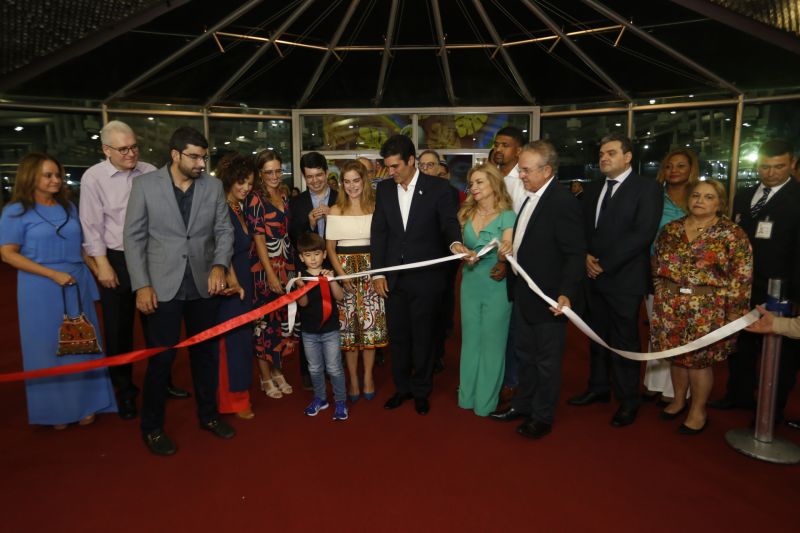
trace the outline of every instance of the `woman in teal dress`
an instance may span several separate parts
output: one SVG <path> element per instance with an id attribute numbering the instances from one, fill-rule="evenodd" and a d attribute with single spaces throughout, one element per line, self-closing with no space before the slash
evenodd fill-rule
<path id="1" fill-rule="evenodd" d="M 459 406 L 465 409 L 471 409 L 479 416 L 486 416 L 495 410 L 504 374 L 505 353 L 511 313 L 511 304 L 508 299 L 505 279 L 497 281 L 491 277 L 491 270 L 498 260 L 497 250 L 493 250 L 477 261 L 465 264 L 462 270 L 461 299 L 462 346 L 460 366 Z M 477 252 L 495 238 L 510 250 L 513 228 L 516 217 L 501 175 L 494 165 L 479 165 L 470 170 L 467 180 L 469 186 L 468 196 L 458 214 L 462 229 L 464 246 Z"/>
<path id="2" fill-rule="evenodd" d="M 18 270 L 17 295 L 23 367 L 26 371 L 104 358 L 103 354 L 90 354 L 57 356 L 59 330 L 65 311 L 72 317 L 78 314 L 78 298 L 80 294 L 83 311 L 94 326 L 102 349 L 94 302 L 99 299 L 98 290 L 83 258 L 81 228 L 76 208 L 67 198 L 63 167 L 52 157 L 42 154 L 28 154 L 19 164 L 11 202 L 3 211 L 0 221 L 0 252 L 2 260 Z M 90 424 L 97 413 L 117 412 L 117 408 L 108 370 L 103 368 L 87 372 L 27 380 L 26 384 L 29 424 L 51 425 L 58 429 L 64 429 L 68 423 Z"/>

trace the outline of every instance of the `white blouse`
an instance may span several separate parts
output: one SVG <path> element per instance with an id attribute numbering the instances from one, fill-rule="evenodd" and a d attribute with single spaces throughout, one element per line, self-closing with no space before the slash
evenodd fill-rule
<path id="1" fill-rule="evenodd" d="M 326 218 L 326 239 L 338 241 L 337 245 L 342 247 L 363 246 L 368 246 L 370 243 L 370 233 L 372 214 L 351 216 L 343 215 L 328 215 Z"/>

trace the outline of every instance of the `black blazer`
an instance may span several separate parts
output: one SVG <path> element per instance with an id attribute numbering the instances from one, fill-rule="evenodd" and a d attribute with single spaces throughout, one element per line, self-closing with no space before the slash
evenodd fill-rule
<path id="1" fill-rule="evenodd" d="M 614 292 L 628 295 L 644 294 L 648 291 L 650 275 L 650 247 L 658 230 L 663 208 L 663 189 L 655 179 L 647 178 L 632 173 L 616 189 L 595 229 L 595 214 L 600 196 L 605 186 L 605 180 L 600 180 L 587 186 L 582 204 L 584 208 L 584 223 L 588 253 L 598 258 L 604 272 L 594 280 L 587 277 L 590 290 L 608 293 Z"/>
<path id="2" fill-rule="evenodd" d="M 584 234 L 583 217 L 579 201 L 554 178 L 545 191 L 532 213 L 515 257 L 520 265 L 549 297 L 557 299 L 561 294 L 569 298 L 573 308 L 579 304 L 579 296 L 585 273 L 586 244 Z M 555 317 L 549 310 L 548 304 L 532 291 L 524 280 L 509 269 L 508 284 L 509 299 L 513 299 L 516 311 L 521 312 L 528 323 L 537 323 L 564 320 L 564 317 Z M 513 230 L 516 236 L 519 218 Z"/>
<path id="3" fill-rule="evenodd" d="M 312 228 L 309 223 L 308 217 L 313 208 L 310 192 L 307 190 L 297 196 L 290 199 L 289 207 L 289 226 L 288 230 L 292 247 L 296 250 L 296 243 L 298 238 L 302 233 L 313 232 L 317 231 L 316 225 Z M 331 188 L 328 203 L 329 206 L 335 205 L 337 197 L 337 191 Z"/>
<path id="4" fill-rule="evenodd" d="M 800 185 L 790 177 L 788 182 L 771 198 L 760 212 L 756 220 L 750 215 L 750 206 L 757 187 L 748 189 L 737 193 L 734 201 L 733 220 L 743 228 L 747 234 L 753 250 L 754 275 L 751 300 L 755 305 L 766 302 L 768 279 L 773 278 L 783 278 L 789 282 L 788 295 L 793 302 L 800 304 Z M 773 223 L 771 239 L 758 239 L 754 237 L 759 222 L 768 219 Z"/>
<path id="5" fill-rule="evenodd" d="M 409 212 L 407 226 L 404 230 L 397 194 L 397 184 L 389 179 L 379 183 L 376 190 L 376 205 L 371 224 L 371 259 L 373 269 L 438 258 L 449 253 L 449 245 L 454 242 L 461 242 L 460 228 L 457 218 L 457 204 L 448 182 L 439 178 L 420 173 L 418 178 Z M 443 290 L 446 281 L 447 263 L 414 270 L 415 281 L 421 289 L 429 288 L 434 291 Z M 387 280 L 390 290 L 396 281 L 397 273 L 388 273 Z"/>

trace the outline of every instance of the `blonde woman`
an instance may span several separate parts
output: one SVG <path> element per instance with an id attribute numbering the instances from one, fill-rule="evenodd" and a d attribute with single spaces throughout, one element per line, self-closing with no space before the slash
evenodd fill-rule
<path id="1" fill-rule="evenodd" d="M 491 277 L 491 269 L 498 260 L 497 251 L 493 250 L 477 262 L 465 263 L 462 271 L 461 300 L 462 341 L 459 394 L 459 407 L 471 409 L 479 416 L 486 416 L 495 410 L 503 378 L 506 346 L 511 314 L 511 304 L 508 299 L 505 280 L 497 281 Z M 516 216 L 502 176 L 497 168 L 489 163 L 472 168 L 467 176 L 468 196 L 458 214 L 458 218 L 461 225 L 464 245 L 471 250 L 478 251 L 493 239 L 498 239 L 509 251 Z"/>
<path id="2" fill-rule="evenodd" d="M 366 167 L 356 159 L 345 164 L 342 170 L 342 183 L 336 204 L 332 207 L 326 223 L 326 235 L 328 256 L 337 276 L 371 269 L 371 263 L 369 250 L 371 221 L 375 206 L 375 193 Z M 363 354 L 364 373 L 363 378 L 363 392 L 365 399 L 372 400 L 376 394 L 373 373 L 376 349 L 387 345 L 387 330 L 383 300 L 375 291 L 370 280 L 366 277 L 343 281 L 345 295 L 340 308 L 341 347 L 344 352 L 349 376 L 348 396 L 351 402 L 358 401 L 361 393 L 358 372 L 358 352 Z"/>

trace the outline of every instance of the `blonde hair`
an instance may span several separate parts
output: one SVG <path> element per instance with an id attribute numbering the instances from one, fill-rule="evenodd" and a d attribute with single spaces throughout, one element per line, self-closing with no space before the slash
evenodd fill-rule
<path id="1" fill-rule="evenodd" d="M 469 188 L 472 176 L 477 172 L 482 172 L 487 176 L 490 186 L 494 194 L 495 202 L 495 207 L 500 211 L 511 210 L 512 202 L 511 198 L 506 189 L 503 176 L 496 166 L 486 163 L 471 168 L 466 179 Z M 458 218 L 459 222 L 463 228 L 467 221 L 472 218 L 479 205 L 472 195 L 468 194 L 466 199 L 458 213 Z"/>
<path id="2" fill-rule="evenodd" d="M 370 179 L 368 170 L 365 165 L 357 159 L 348 162 L 342 167 L 341 174 L 341 188 L 337 196 L 336 204 L 343 214 L 351 205 L 351 200 L 344 190 L 344 178 L 346 173 L 352 171 L 356 172 L 361 177 L 363 185 L 361 196 L 361 206 L 363 211 L 370 213 L 374 212 L 375 204 L 375 192 L 372 186 L 372 180 Z"/>
<path id="3" fill-rule="evenodd" d="M 667 176 L 666 165 L 672 157 L 679 155 L 687 158 L 690 166 L 688 181 L 685 184 L 686 196 L 682 205 L 678 206 L 686 212 L 688 212 L 688 195 L 690 192 L 699 181 L 699 161 L 697 155 L 693 150 L 686 148 L 677 148 L 670 151 L 662 160 L 657 177 L 657 181 L 663 185 L 666 181 Z"/>
<path id="4" fill-rule="evenodd" d="M 719 203 L 716 214 L 721 217 L 727 215 L 727 192 L 723 184 L 719 181 L 715 179 L 709 179 L 702 181 L 698 181 L 689 187 L 687 193 L 687 203 L 688 201 L 688 197 L 700 186 L 704 184 L 711 185 L 718 197 Z"/>

